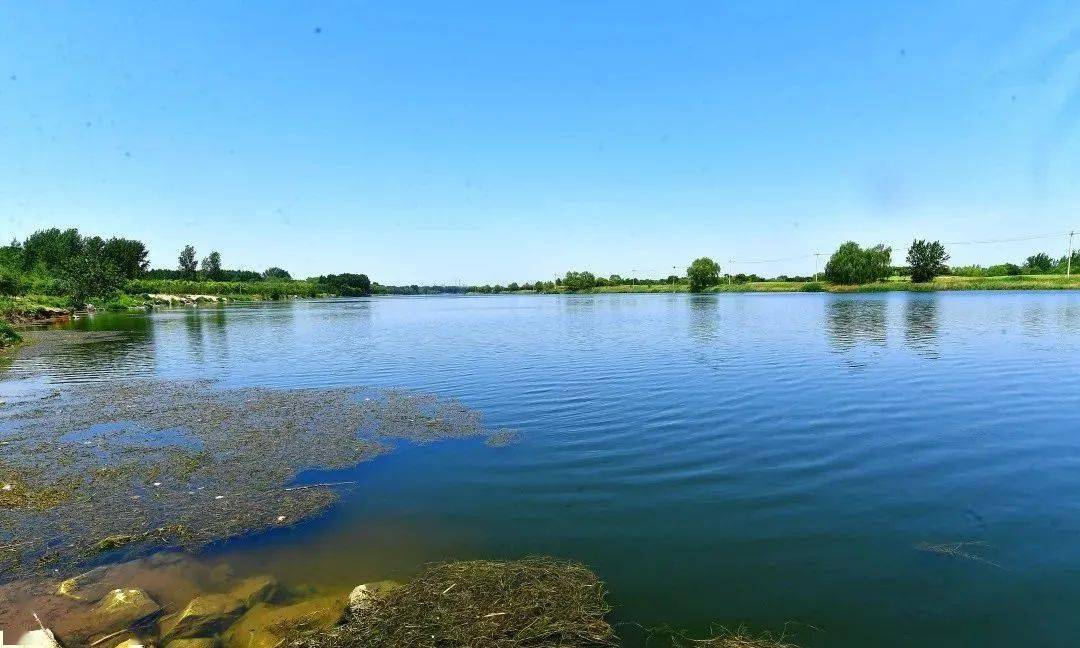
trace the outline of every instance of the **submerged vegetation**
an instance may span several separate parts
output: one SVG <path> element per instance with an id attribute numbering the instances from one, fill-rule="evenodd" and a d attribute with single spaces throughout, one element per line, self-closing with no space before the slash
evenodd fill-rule
<path id="1" fill-rule="evenodd" d="M 220 389 L 207 382 L 146 381 L 90 384 L 5 404 L 0 416 L 0 581 L 46 569 L 66 571 L 103 552 L 165 544 L 195 548 L 244 533 L 298 522 L 320 512 L 335 501 L 343 484 L 295 484 L 294 479 L 303 470 L 348 468 L 390 450 L 394 438 L 420 442 L 472 436 L 484 432 L 480 414 L 455 402 L 421 394 L 360 388 L 279 390 L 261 389 Z"/>

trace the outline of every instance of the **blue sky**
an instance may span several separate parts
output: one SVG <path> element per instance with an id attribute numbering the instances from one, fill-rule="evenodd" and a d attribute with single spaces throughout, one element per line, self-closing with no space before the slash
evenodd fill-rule
<path id="1" fill-rule="evenodd" d="M 914 235 L 953 242 L 1021 237 L 1080 228 L 1080 9 L 1075 3 L 471 2 L 189 2 L 13 2 L 0 5 L 0 218 L 6 238 L 54 225 L 145 239 L 156 266 L 172 267 L 182 244 L 221 251 L 226 266 L 259 269 L 278 264 L 300 275 L 362 270 L 383 283 L 502 282 L 548 278 L 572 268 L 608 273 L 660 275 L 709 254 L 730 271 L 812 273 L 814 252 L 829 252 L 845 239 L 906 245 Z M 1017 260 L 1039 249 L 1063 255 L 1066 241 L 1057 238 L 951 248 L 954 262 Z M 728 263 L 732 260 L 787 259 L 769 264 Z"/>

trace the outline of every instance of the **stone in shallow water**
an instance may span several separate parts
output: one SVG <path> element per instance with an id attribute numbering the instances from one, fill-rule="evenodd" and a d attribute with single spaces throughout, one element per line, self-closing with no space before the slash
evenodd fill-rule
<path id="1" fill-rule="evenodd" d="M 228 593 L 203 595 L 195 598 L 176 616 L 163 622 L 161 635 L 163 642 L 179 639 L 204 637 L 218 634 L 234 623 L 245 611 L 253 605 L 270 599 L 276 589 L 276 581 L 266 576 L 245 579 Z"/>
<path id="2" fill-rule="evenodd" d="M 346 604 L 345 596 L 326 596 L 286 606 L 273 606 L 262 603 L 255 605 L 235 624 L 224 634 L 223 639 L 227 648 L 274 648 L 291 633 L 329 628 L 339 623 L 343 616 Z"/>
<path id="3" fill-rule="evenodd" d="M 136 588 L 124 588 L 111 590 L 89 610 L 63 619 L 57 627 L 57 632 L 63 641 L 76 644 L 83 643 L 95 637 L 102 637 L 141 625 L 162 612 L 162 608 L 143 590 Z"/>
<path id="4" fill-rule="evenodd" d="M 350 610 L 354 613 L 360 612 L 370 607 L 374 600 L 392 591 L 401 587 L 400 583 L 390 580 L 383 580 L 359 585 L 352 590 L 349 595 L 348 603 Z"/>

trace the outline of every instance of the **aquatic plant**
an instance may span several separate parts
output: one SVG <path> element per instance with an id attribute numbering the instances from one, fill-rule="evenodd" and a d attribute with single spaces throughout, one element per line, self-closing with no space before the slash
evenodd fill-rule
<path id="1" fill-rule="evenodd" d="M 430 648 L 448 646 L 475 648 L 593 648 L 617 645 L 613 629 L 604 618 L 611 609 L 606 600 L 607 589 L 592 571 L 580 564 L 547 557 L 532 557 L 515 561 L 464 561 L 432 565 L 405 585 L 371 601 L 361 612 L 348 613 L 343 626 L 298 637 L 289 644 L 295 648 L 356 648 L 374 646 L 385 648 Z"/>
<path id="2" fill-rule="evenodd" d="M 298 484 L 293 481 L 303 470 L 347 468 L 391 450 L 393 438 L 421 442 L 483 434 L 480 414 L 455 402 L 424 394 L 356 388 L 279 390 L 253 388 L 221 389 L 209 382 L 144 381 L 89 384 L 45 393 L 39 398 L 5 405 L 0 416 L 0 581 L 48 568 L 64 572 L 104 552 L 173 545 L 194 549 L 240 534 L 295 523 L 324 511 L 349 484 Z"/>
<path id="3" fill-rule="evenodd" d="M 965 541 L 938 543 L 933 543 L 924 541 L 917 544 L 915 548 L 919 551 L 978 562 L 1001 569 L 1004 568 L 998 563 L 990 560 L 981 555 L 980 552 L 992 549 L 991 545 L 984 541 Z"/>

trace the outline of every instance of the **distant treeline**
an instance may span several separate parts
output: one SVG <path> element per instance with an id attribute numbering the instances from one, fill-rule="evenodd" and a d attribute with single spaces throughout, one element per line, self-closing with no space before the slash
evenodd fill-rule
<path id="1" fill-rule="evenodd" d="M 371 294 L 372 285 L 367 275 L 348 273 L 296 280 L 283 268 L 273 266 L 261 272 L 223 268 L 221 254 L 214 250 L 199 262 L 193 246 L 187 245 L 180 251 L 176 269 L 149 269 L 149 250 L 144 243 L 134 239 L 83 235 L 76 229 L 51 228 L 35 232 L 22 241 L 15 240 L 0 248 L 0 296 L 38 295 L 67 298 L 73 306 L 80 307 L 91 299 L 107 301 L 123 293 L 131 295 L 167 292 L 188 294 L 255 295 L 266 298 L 289 296 L 342 295 L 351 296 Z"/>

